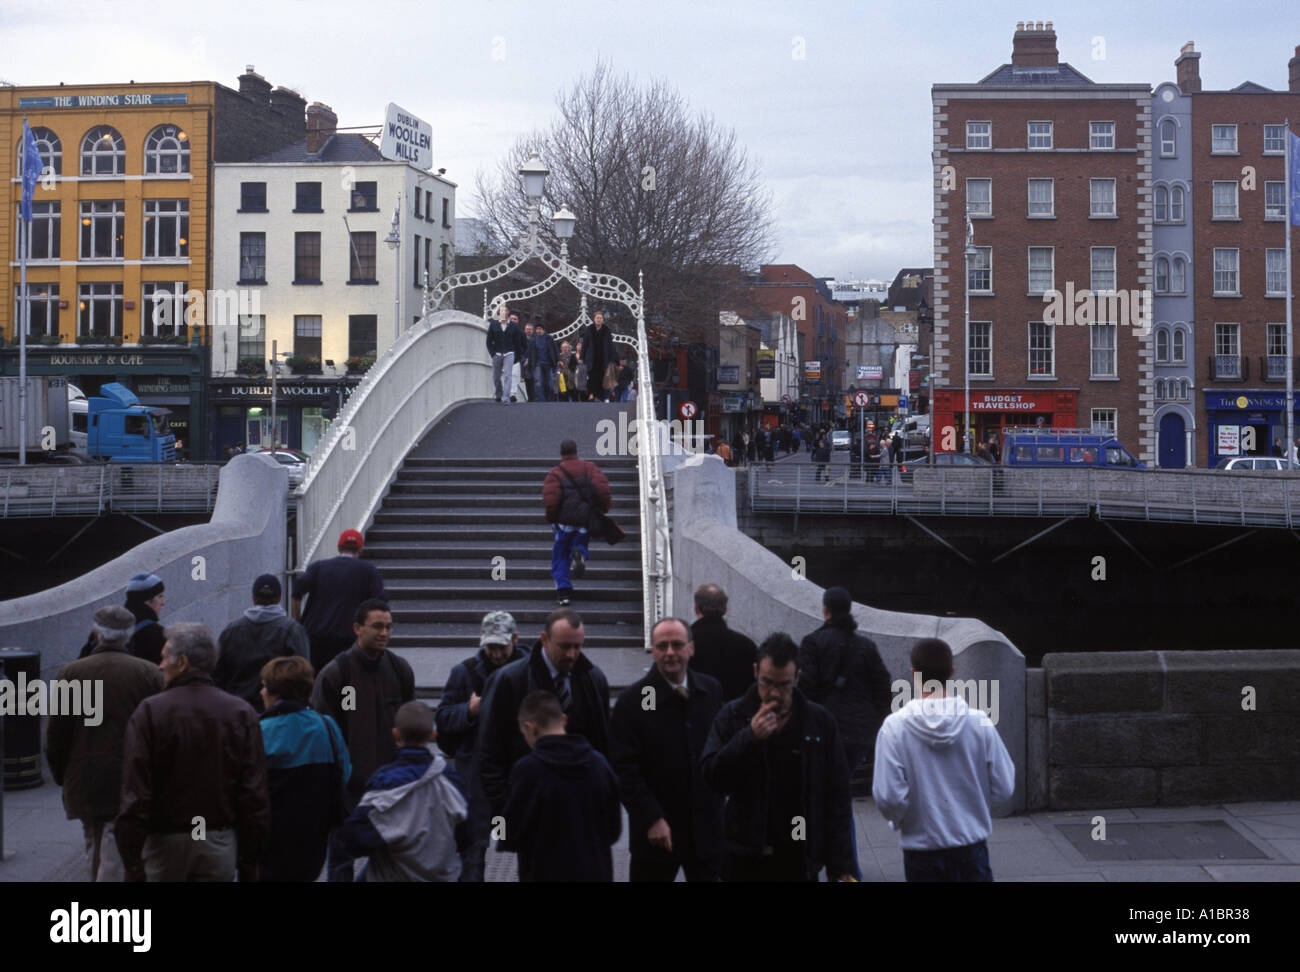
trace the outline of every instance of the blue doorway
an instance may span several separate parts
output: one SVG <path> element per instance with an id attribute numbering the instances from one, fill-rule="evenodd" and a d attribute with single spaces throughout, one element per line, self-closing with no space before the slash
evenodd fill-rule
<path id="1" fill-rule="evenodd" d="M 1161 419 L 1159 429 L 1158 463 L 1160 468 L 1179 469 L 1186 467 L 1186 444 L 1185 425 L 1182 415 L 1172 411 L 1165 414 Z"/>

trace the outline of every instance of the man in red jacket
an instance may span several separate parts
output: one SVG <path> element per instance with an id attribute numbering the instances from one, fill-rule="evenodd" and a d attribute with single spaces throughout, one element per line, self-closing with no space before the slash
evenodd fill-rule
<path id="1" fill-rule="evenodd" d="M 547 521 L 552 524 L 554 539 L 551 572 L 556 585 L 556 601 L 561 606 L 569 606 L 573 593 L 571 578 L 583 576 L 588 555 L 589 523 L 593 511 L 608 513 L 612 496 L 607 478 L 594 463 L 579 459 L 576 442 L 565 439 L 561 444 L 561 463 L 549 470 L 543 485 L 543 498 Z"/>

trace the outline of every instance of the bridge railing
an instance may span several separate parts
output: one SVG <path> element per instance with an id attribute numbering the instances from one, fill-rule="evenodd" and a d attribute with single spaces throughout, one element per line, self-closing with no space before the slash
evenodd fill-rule
<path id="1" fill-rule="evenodd" d="M 377 360 L 354 391 L 312 457 L 298 495 L 296 564 L 302 567 L 324 550 L 332 554 L 334 541 L 343 529 L 366 529 L 407 453 L 450 408 L 467 399 L 492 399 L 491 363 L 485 351 L 486 323 L 476 316 L 449 309 L 430 314 L 407 330 Z"/>
<path id="2" fill-rule="evenodd" d="M 832 465 L 823 477 L 812 464 L 786 460 L 768 468 L 762 462 L 750 465 L 749 482 L 750 506 L 754 512 L 833 513 L 866 515 L 907 514 L 986 516 L 1098 516 L 1102 518 L 1295 529 L 1300 522 L 1300 476 L 1267 472 L 1229 472 L 1202 470 L 1137 470 L 919 466 L 905 477 L 895 466 L 867 467 L 867 479 L 861 478 L 857 465 Z"/>
<path id="3" fill-rule="evenodd" d="M 96 464 L 85 465 L 38 464 L 0 468 L 0 517 L 94 516 L 111 513 L 212 513 L 222 464 Z"/>

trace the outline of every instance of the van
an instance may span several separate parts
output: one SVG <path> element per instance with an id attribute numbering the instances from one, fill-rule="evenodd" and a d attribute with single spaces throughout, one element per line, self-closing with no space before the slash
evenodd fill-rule
<path id="1" fill-rule="evenodd" d="M 1114 437 L 1087 429 L 1007 427 L 1003 430 L 1001 464 L 1007 466 L 1072 468 L 1093 467 L 1120 469 L 1146 469 L 1145 464 L 1140 462 Z"/>

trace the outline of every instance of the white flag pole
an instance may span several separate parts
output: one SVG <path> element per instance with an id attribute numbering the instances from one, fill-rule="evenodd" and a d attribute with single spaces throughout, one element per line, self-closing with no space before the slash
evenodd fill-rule
<path id="1" fill-rule="evenodd" d="M 20 280 L 19 358 L 19 464 L 26 465 L 26 451 L 28 410 L 27 401 L 26 337 L 30 326 L 30 303 L 27 281 L 28 244 L 30 225 L 23 218 L 20 210 L 17 226 L 19 241 L 20 263 Z M 20 154 L 20 187 L 25 188 L 26 148 L 27 119 L 24 115 Z"/>
<path id="2" fill-rule="evenodd" d="M 1295 190 L 1292 184 L 1291 133 L 1288 117 L 1284 122 L 1285 140 L 1286 189 L 1285 234 L 1285 256 L 1287 280 L 1286 317 L 1286 393 L 1285 401 L 1287 438 L 1287 447 L 1284 454 L 1289 461 L 1294 449 L 1300 462 L 1300 449 L 1295 442 L 1294 415 L 1294 367 L 1292 325 L 1292 302 L 1293 298 L 1291 241 L 1292 195 Z"/>

